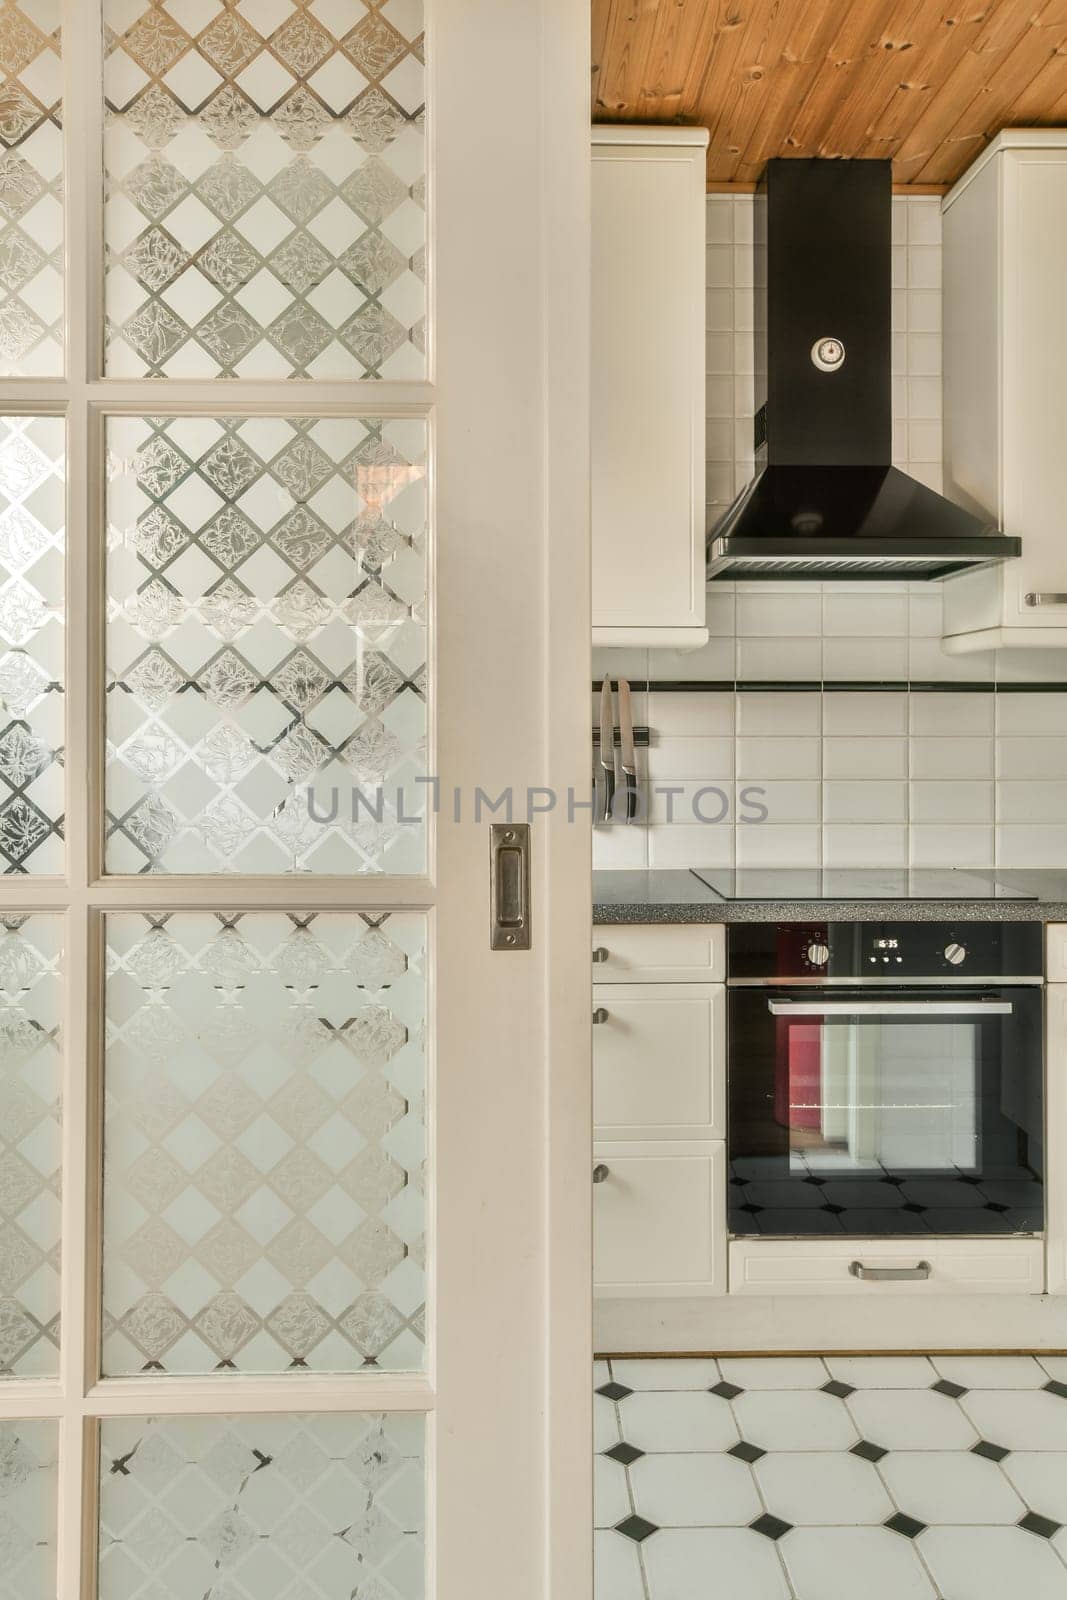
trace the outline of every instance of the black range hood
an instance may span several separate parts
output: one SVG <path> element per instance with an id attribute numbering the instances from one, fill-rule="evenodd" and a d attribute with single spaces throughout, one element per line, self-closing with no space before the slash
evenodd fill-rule
<path id="1" fill-rule="evenodd" d="M 1020 543 L 891 466 L 891 163 L 887 161 L 770 160 L 755 202 L 755 249 L 766 254 L 765 288 L 756 289 L 756 476 L 711 531 L 707 541 L 708 579 L 940 579 L 1019 555 Z"/>

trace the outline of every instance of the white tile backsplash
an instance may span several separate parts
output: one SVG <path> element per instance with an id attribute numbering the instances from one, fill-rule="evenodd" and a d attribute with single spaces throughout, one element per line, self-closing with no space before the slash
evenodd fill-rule
<path id="1" fill-rule="evenodd" d="M 648 795 L 650 820 L 595 829 L 594 861 L 602 867 L 857 866 L 1067 866 L 1067 692 L 911 691 L 792 692 L 663 692 L 635 697 L 635 717 L 652 728 L 652 746 L 638 751 L 639 770 L 650 786 L 677 786 L 670 823 L 665 796 Z M 697 652 L 596 651 L 595 672 L 657 682 L 895 682 L 992 685 L 1067 681 L 1067 651 L 947 656 L 941 645 L 942 590 L 939 585 L 890 583 L 721 584 L 708 591 L 709 644 Z M 751 477 L 754 397 L 752 203 L 748 196 L 707 197 L 706 485 L 709 526 Z M 893 463 L 936 490 L 941 489 L 941 216 L 937 196 L 893 199 Z M 699 790 L 715 786 L 728 795 L 732 814 L 721 822 L 701 824 L 691 810 Z M 745 821 L 740 791 L 760 788 L 767 821 Z M 721 803 L 705 796 L 706 814 L 716 815 Z"/>

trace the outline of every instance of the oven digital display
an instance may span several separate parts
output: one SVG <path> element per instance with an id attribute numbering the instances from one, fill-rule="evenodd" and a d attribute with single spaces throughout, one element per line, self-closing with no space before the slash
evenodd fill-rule
<path id="1" fill-rule="evenodd" d="M 876 938 L 873 942 L 874 948 L 880 950 L 895 950 L 899 948 L 899 940 L 896 938 Z"/>

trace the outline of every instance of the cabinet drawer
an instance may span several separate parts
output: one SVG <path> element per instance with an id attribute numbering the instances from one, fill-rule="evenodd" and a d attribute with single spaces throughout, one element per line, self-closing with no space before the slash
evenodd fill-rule
<path id="1" fill-rule="evenodd" d="M 594 1117 L 598 1137 L 609 1139 L 722 1139 L 725 1135 L 725 988 L 721 985 L 596 984 L 593 991 L 595 1014 L 604 1018 L 593 1027 Z"/>
<path id="2" fill-rule="evenodd" d="M 672 925 L 599 926 L 593 929 L 593 972 L 596 982 L 658 983 L 673 982 L 725 981 L 725 930 L 722 924 Z"/>
<path id="3" fill-rule="evenodd" d="M 1042 1240 L 923 1239 L 894 1240 L 879 1239 L 731 1241 L 729 1248 L 730 1292 L 739 1294 L 776 1295 L 848 1294 L 877 1298 L 881 1296 L 959 1294 L 1041 1294 L 1044 1289 L 1044 1250 Z M 872 1268 L 911 1268 L 921 1261 L 928 1262 L 932 1271 L 926 1279 L 882 1282 L 858 1278 L 849 1269 L 854 1261 Z"/>
<path id="4" fill-rule="evenodd" d="M 607 1168 L 607 1176 L 594 1186 L 594 1281 L 597 1291 L 608 1296 L 721 1294 L 725 1289 L 726 1238 L 725 1225 L 725 1156 L 723 1143 L 692 1142 L 667 1145 L 597 1142 L 594 1160 Z"/>
<path id="5" fill-rule="evenodd" d="M 1046 969 L 1048 982 L 1067 982 L 1067 924 L 1050 924 L 1046 931 Z"/>

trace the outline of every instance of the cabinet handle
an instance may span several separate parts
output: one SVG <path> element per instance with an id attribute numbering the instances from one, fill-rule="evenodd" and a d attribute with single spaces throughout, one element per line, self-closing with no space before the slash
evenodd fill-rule
<path id="1" fill-rule="evenodd" d="M 605 1163 L 599 1163 L 593 1167 L 592 1176 L 592 1182 L 595 1184 L 600 1184 L 607 1180 L 610 1175 L 610 1169 Z"/>
<path id="2" fill-rule="evenodd" d="M 607 1009 L 603 1007 L 597 1007 L 592 1014 L 592 1024 L 597 1025 L 606 1023 L 609 1018 L 609 1013 Z"/>
<path id="3" fill-rule="evenodd" d="M 1027 592 L 1024 597 L 1026 607 L 1037 607 L 1053 605 L 1067 605 L 1067 593 L 1059 592 Z"/>
<path id="4" fill-rule="evenodd" d="M 852 1276 L 865 1281 L 908 1281 L 929 1279 L 932 1272 L 931 1264 L 927 1261 L 920 1261 L 913 1267 L 887 1267 L 867 1266 L 857 1260 L 850 1262 L 849 1271 Z"/>
<path id="5" fill-rule="evenodd" d="M 609 959 L 609 951 L 606 947 L 600 946 L 592 949 L 592 962 L 595 964 L 601 964 L 605 962 Z"/>

